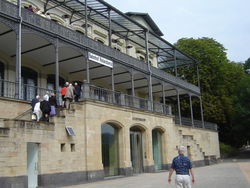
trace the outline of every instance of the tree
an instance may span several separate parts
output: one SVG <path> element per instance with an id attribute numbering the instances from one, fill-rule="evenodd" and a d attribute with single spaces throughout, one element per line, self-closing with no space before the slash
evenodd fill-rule
<path id="1" fill-rule="evenodd" d="M 231 138 L 232 143 L 230 144 L 235 144 L 236 146 L 240 146 L 244 144 L 248 141 L 250 141 L 250 91 L 250 75 L 244 75 L 237 86 L 237 90 L 236 91 L 238 95 L 235 99 L 236 106 L 235 111 L 236 111 L 236 115 L 233 120 L 233 125 L 231 135 L 229 135 Z"/>
<path id="2" fill-rule="evenodd" d="M 244 66 L 244 70 L 248 73 L 250 73 L 250 58 L 249 58 L 245 61 Z"/>
<path id="3" fill-rule="evenodd" d="M 220 128 L 220 134 L 221 140 L 228 144 L 230 141 L 231 132 L 234 126 L 233 121 L 236 115 L 236 98 L 238 90 L 238 84 L 242 78 L 245 74 L 243 65 L 235 62 L 230 62 L 227 58 L 226 50 L 222 44 L 211 38 L 201 38 L 197 39 L 189 38 L 190 39 L 185 38 L 178 40 L 175 46 L 185 52 L 191 56 L 199 62 L 200 82 L 201 90 L 203 98 L 204 113 L 204 117 L 206 121 L 213 122 L 217 123 Z M 196 71 L 194 67 L 190 66 L 189 68 L 185 67 L 178 68 L 178 73 L 185 76 L 186 80 L 190 82 L 195 83 L 195 79 Z M 198 101 L 194 103 L 196 104 L 198 110 Z"/>

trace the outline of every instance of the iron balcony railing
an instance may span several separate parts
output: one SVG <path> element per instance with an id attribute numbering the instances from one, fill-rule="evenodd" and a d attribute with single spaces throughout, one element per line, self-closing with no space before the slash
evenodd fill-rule
<path id="1" fill-rule="evenodd" d="M 82 86 L 82 98 L 84 99 L 88 98 L 96 100 L 114 104 L 124 106 L 135 108 L 143 110 L 161 113 L 170 115 L 171 113 L 171 106 L 162 104 L 157 102 L 152 102 L 146 99 L 121 93 L 122 92 L 113 91 L 108 89 L 95 86 L 84 83 Z"/>
<path id="2" fill-rule="evenodd" d="M 83 83 L 82 88 L 82 94 L 81 98 L 86 99 L 91 99 L 100 101 L 121 106 L 125 106 L 143 110 L 160 113 L 162 114 L 171 115 L 172 113 L 170 105 L 165 105 L 156 101 L 152 102 L 146 99 L 133 96 L 129 95 L 103 88 L 87 84 L 88 83 Z M 21 90 L 21 94 L 19 99 L 24 100 L 31 101 L 36 95 L 43 96 L 52 92 L 56 93 L 56 90 L 47 89 L 31 85 L 26 84 L 22 84 Z M 1 79 L 0 80 L 0 97 L 4 97 L 18 99 L 18 83 Z M 194 120 L 193 126 L 190 118 L 181 117 L 182 125 L 191 126 L 197 128 L 202 128 L 214 130 L 217 130 L 217 124 L 212 123 L 208 122 L 204 122 L 204 127 L 202 121 L 198 120 Z M 176 124 L 180 124 L 179 117 L 175 116 L 174 120 Z M 57 92 L 59 95 L 61 94 Z"/>
<path id="3" fill-rule="evenodd" d="M 101 55 L 108 57 L 112 57 L 116 62 L 120 62 L 128 67 L 132 67 L 145 73 L 145 74 L 149 74 L 148 67 L 146 63 L 139 60 L 126 54 L 112 48 L 90 38 L 80 33 L 52 21 L 37 14 L 22 8 L 22 23 L 29 26 L 29 29 L 34 29 L 47 33 L 45 34 L 51 36 L 47 38 L 55 37 L 53 36 L 58 36 L 62 39 L 68 42 L 76 44 L 77 46 L 81 46 L 89 51 L 97 52 Z M 200 88 L 194 85 L 172 75 L 161 70 L 151 66 L 152 76 L 166 81 L 166 82 L 177 86 L 195 93 L 200 95 Z M 0 15 L 8 19 L 19 19 L 18 14 L 18 9 L 17 5 L 11 3 L 4 0 L 0 0 Z"/>
<path id="4" fill-rule="evenodd" d="M 47 89 L 31 85 L 26 84 L 22 84 L 20 95 L 20 99 L 19 96 L 18 87 L 18 83 L 1 79 L 0 80 L 0 95 L 1 97 L 14 98 L 18 98 L 18 99 L 30 101 L 38 95 L 42 97 L 43 96 L 46 94 L 51 94 L 49 93 L 54 92 L 55 94 L 55 90 Z"/>
<path id="5" fill-rule="evenodd" d="M 204 127 L 202 122 L 203 121 L 199 120 L 194 119 L 193 121 L 193 125 L 192 122 L 191 118 L 183 117 L 181 117 L 181 125 L 194 127 L 197 128 L 203 128 L 212 130 L 216 130 L 217 132 L 218 128 L 218 127 L 216 123 L 206 122 L 205 120 L 204 125 Z M 174 120 L 177 125 L 180 125 L 180 118 L 177 116 L 176 117 L 175 115 Z"/>

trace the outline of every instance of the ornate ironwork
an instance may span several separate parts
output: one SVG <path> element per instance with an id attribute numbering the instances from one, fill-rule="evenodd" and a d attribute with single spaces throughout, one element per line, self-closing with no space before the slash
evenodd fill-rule
<path id="1" fill-rule="evenodd" d="M 149 75 L 148 66 L 147 64 L 141 61 L 134 58 L 102 44 L 89 38 L 84 35 L 73 30 L 65 27 L 61 25 L 39 15 L 25 9 L 23 9 L 22 14 L 23 24 L 29 27 L 30 29 L 37 30 L 53 37 L 57 37 L 58 39 L 72 44 L 84 49 L 95 52 L 113 59 L 118 63 L 122 64 L 128 67 L 134 68 L 136 70 L 144 73 Z M 183 80 L 165 72 L 154 67 L 151 66 L 152 76 L 183 89 L 192 92 L 199 95 L 201 90 L 198 87 Z M 18 21 L 19 20 L 18 15 L 18 10 L 17 6 L 13 4 L 6 1 L 2 0 L 0 4 L 0 15 L 4 17 Z"/>

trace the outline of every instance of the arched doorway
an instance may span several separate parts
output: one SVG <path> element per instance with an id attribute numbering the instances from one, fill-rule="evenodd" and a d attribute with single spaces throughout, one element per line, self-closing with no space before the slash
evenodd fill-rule
<path id="1" fill-rule="evenodd" d="M 137 174 L 138 173 L 142 173 L 143 171 L 143 141 L 142 130 L 140 127 L 136 126 L 130 128 L 130 148 L 131 160 L 132 164 L 133 172 Z"/>
<path id="2" fill-rule="evenodd" d="M 38 75 L 37 72 L 30 68 L 26 67 L 22 67 L 21 70 L 22 79 L 21 77 L 22 86 L 21 99 L 28 100 L 32 100 L 35 96 L 37 92 L 36 90 L 37 88 L 37 79 Z"/>
<path id="3" fill-rule="evenodd" d="M 156 171 L 157 170 L 162 170 L 163 168 L 163 162 L 162 158 L 163 160 L 162 144 L 162 131 L 158 129 L 154 129 L 152 132 L 152 138 L 153 154 L 153 158 Z"/>
<path id="4" fill-rule="evenodd" d="M 114 125 L 109 123 L 103 123 L 101 127 L 102 148 L 102 161 L 104 169 L 104 175 L 107 176 L 115 176 L 119 174 L 119 157 L 118 138 L 118 133 L 119 129 Z"/>
<path id="5" fill-rule="evenodd" d="M 5 68 L 3 63 L 1 61 L 0 63 L 0 96 L 3 96 L 4 94 L 4 69 L 5 71 L 4 67 Z"/>

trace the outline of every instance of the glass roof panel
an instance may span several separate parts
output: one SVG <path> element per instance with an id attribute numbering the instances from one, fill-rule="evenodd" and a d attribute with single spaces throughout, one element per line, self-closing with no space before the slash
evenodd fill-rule
<path id="1" fill-rule="evenodd" d="M 87 4 L 88 19 L 93 22 L 97 23 L 103 27 L 108 30 L 109 28 L 109 13 L 111 20 L 111 29 L 113 33 L 124 39 L 128 36 L 128 40 L 129 40 L 145 49 L 145 34 L 146 28 L 130 18 L 126 15 L 117 9 L 102 0 L 86 0 Z M 149 30 L 148 35 L 148 46 L 150 52 L 157 53 L 159 61 L 159 68 L 170 68 L 174 66 L 174 56 L 175 54 L 178 66 L 185 64 L 189 64 L 196 63 L 194 59 L 187 55 L 183 52 L 177 49 L 171 44 L 159 36 Z M 56 4 L 66 8 L 81 17 L 85 17 L 85 0 L 71 0 L 67 1 L 57 0 L 49 0 Z"/>

